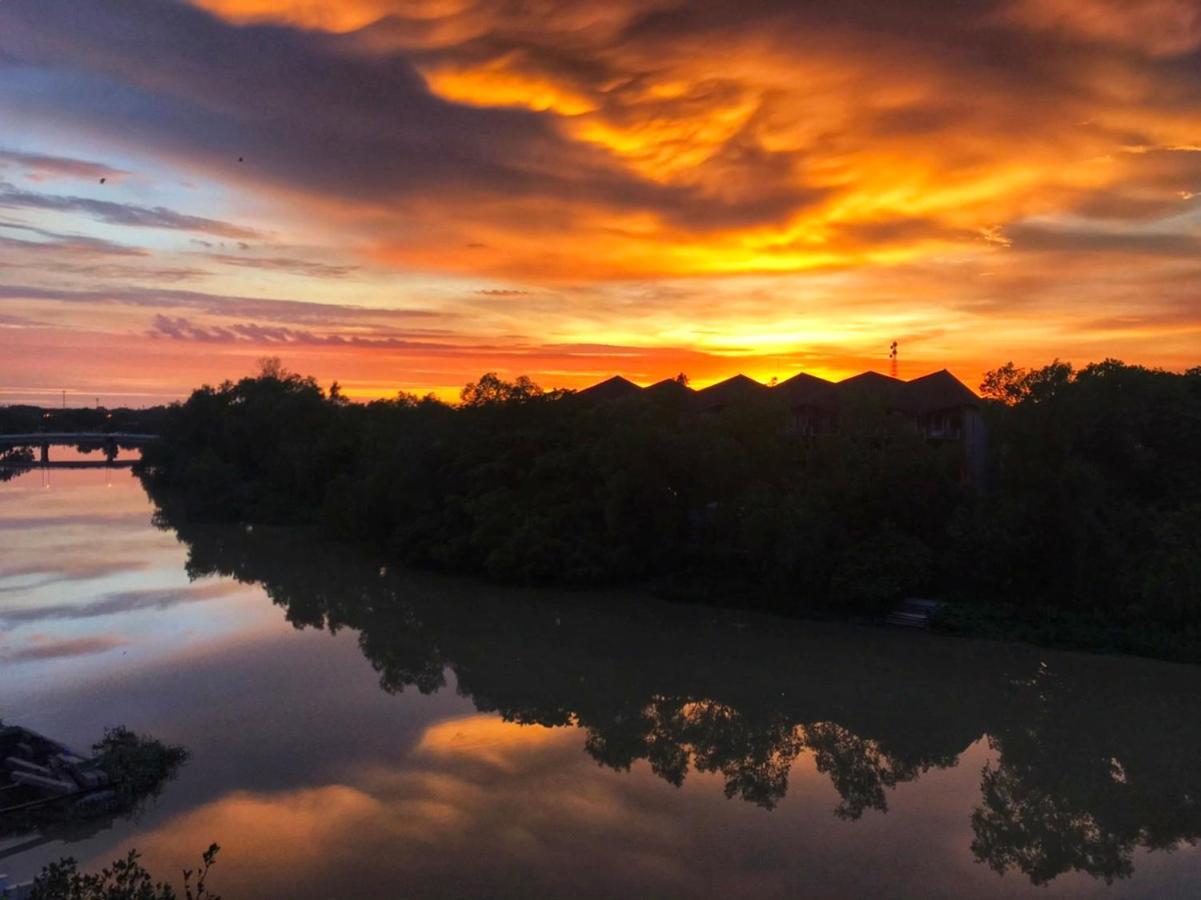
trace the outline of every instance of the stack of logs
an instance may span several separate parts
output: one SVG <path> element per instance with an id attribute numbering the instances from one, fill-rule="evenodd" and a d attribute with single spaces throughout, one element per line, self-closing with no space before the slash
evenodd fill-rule
<path id="1" fill-rule="evenodd" d="M 111 787 L 109 777 L 96 759 L 75 753 L 64 745 L 24 728 L 0 725 L 0 815 L 56 804 L 61 804 L 83 814 L 102 811 L 116 801 L 116 793 Z"/>

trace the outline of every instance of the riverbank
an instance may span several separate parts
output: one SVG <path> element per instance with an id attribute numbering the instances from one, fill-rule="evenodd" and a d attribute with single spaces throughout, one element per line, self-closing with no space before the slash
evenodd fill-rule
<path id="1" fill-rule="evenodd" d="M 1201 631 L 1196 628 L 1170 629 L 1153 623 L 1113 621 L 1101 616 L 1050 610 L 1036 613 L 1013 605 L 997 605 L 950 603 L 942 606 L 931 618 L 930 627 L 931 632 L 961 637 L 1020 642 L 1042 647 L 1090 652 L 1100 654 L 1124 654 L 1168 661 L 1195 664 L 1201 663 Z"/>
<path id="2" fill-rule="evenodd" d="M 674 582 L 674 598 L 803 616 L 881 619 L 907 597 L 969 598 L 993 611 L 959 613 L 943 627 L 964 632 L 1193 659 L 1192 636 L 1201 626 L 1201 370 L 1181 375 L 1108 361 L 1077 371 L 1060 362 L 1037 371 L 997 370 L 994 401 L 982 404 L 993 444 L 988 478 L 968 479 L 960 441 L 932 438 L 870 391 L 840 410 L 837 423 L 819 434 L 798 430 L 774 395 L 709 411 L 656 394 L 614 399 L 542 391 L 526 379 L 509 384 L 490 374 L 465 389 L 459 406 L 409 396 L 359 406 L 303 377 L 267 364 L 259 376 L 196 391 L 186 403 L 169 410 L 160 441 L 146 448 L 138 472 L 155 502 L 195 522 L 316 525 L 325 534 L 379 552 L 388 563 L 475 577 L 501 584 L 582 588 Z"/>
<path id="3" fill-rule="evenodd" d="M 946 601 L 931 604 L 927 627 L 914 629 L 950 637 L 998 641 L 1102 655 L 1126 655 L 1171 662 L 1201 664 L 1201 629 L 1171 629 L 1149 622 L 1108 619 L 1104 616 L 1049 610 L 1033 611 L 1014 604 L 986 604 Z M 666 602 L 694 606 L 705 606 L 813 622 L 843 623 L 873 627 L 889 626 L 889 614 L 871 615 L 842 611 L 825 606 L 798 604 L 791 597 L 775 596 L 756 586 L 731 580 L 666 578 L 645 586 L 648 593 Z"/>

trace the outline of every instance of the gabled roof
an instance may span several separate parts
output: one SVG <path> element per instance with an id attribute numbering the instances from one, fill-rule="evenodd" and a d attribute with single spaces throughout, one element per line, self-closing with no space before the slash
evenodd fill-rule
<path id="1" fill-rule="evenodd" d="M 806 406 L 827 407 L 834 403 L 834 383 L 802 372 L 795 375 L 779 383 L 773 388 L 773 392 L 778 392 L 790 408 Z"/>
<path id="2" fill-rule="evenodd" d="M 768 395 L 771 390 L 767 386 L 744 375 L 740 374 L 697 391 L 696 396 L 701 409 L 715 409 Z"/>
<path id="3" fill-rule="evenodd" d="M 845 403 L 853 397 L 865 397 L 878 398 L 891 408 L 899 407 L 902 400 L 905 382 L 873 371 L 867 371 L 840 381 L 835 386 L 835 395 L 839 403 Z"/>
<path id="4" fill-rule="evenodd" d="M 980 402 L 978 396 L 948 371 L 944 369 L 912 380 L 905 384 L 902 401 L 906 409 L 918 413 L 924 413 L 966 406 L 976 406 Z"/>
<path id="5" fill-rule="evenodd" d="M 619 375 L 615 376 L 577 392 L 577 396 L 599 401 L 610 401 L 623 399 L 640 394 L 643 389 L 638 385 Z"/>
<path id="6" fill-rule="evenodd" d="M 845 387 L 865 386 L 874 388 L 893 389 L 906 383 L 899 379 L 870 370 L 837 382 L 838 386 Z"/>
<path id="7" fill-rule="evenodd" d="M 696 392 L 685 384 L 673 378 L 669 378 L 655 383 L 645 388 L 644 393 L 651 396 L 663 398 L 672 397 L 693 397 Z"/>
<path id="8" fill-rule="evenodd" d="M 944 369 L 906 382 L 871 370 L 835 383 L 804 373 L 798 373 L 773 388 L 740 374 L 697 391 L 673 379 L 665 379 L 644 389 L 621 376 L 615 376 L 578 392 L 577 396 L 597 401 L 615 401 L 638 395 L 693 398 L 698 410 L 713 410 L 770 397 L 780 400 L 791 409 L 808 406 L 834 411 L 854 397 L 865 395 L 878 398 L 889 408 L 919 414 L 979 404 L 980 400 L 968 387 Z"/>

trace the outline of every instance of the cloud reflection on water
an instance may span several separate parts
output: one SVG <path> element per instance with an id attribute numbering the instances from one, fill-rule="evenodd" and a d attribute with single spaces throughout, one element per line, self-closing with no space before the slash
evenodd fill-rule
<path id="1" fill-rule="evenodd" d="M 781 896 L 814 895 L 1007 896 L 1044 893 L 1022 873 L 1051 877 L 1055 895 L 1158 894 L 1195 879 L 1196 851 L 1157 852 L 1196 834 L 1196 770 L 1195 669 L 821 625 L 731 619 L 726 613 L 657 605 L 644 598 L 546 595 L 405 573 L 389 577 L 343 548 L 305 543 L 293 533 L 180 527 L 185 546 L 149 526 L 132 533 L 62 521 L 41 531 L 46 548 L 83 547 L 92 558 L 136 556 L 139 566 L 4 598 L 0 611 L 24 620 L 5 624 L 0 661 L 1 713 L 83 746 L 120 721 L 193 749 L 194 759 L 145 817 L 5 861 L 20 875 L 68 851 L 96 865 L 135 845 L 164 873 L 188 864 L 213 839 L 225 846 L 215 886 L 228 897 L 379 897 L 450 894 Z M 79 509 L 103 506 L 94 493 L 108 493 L 113 510 L 150 510 L 135 482 L 123 479 L 111 490 L 79 481 Z M 24 516 L 46 496 L 46 515 L 70 515 L 72 492 L 57 489 L 27 505 L 0 505 Z M 1102 876 L 1129 864 L 1134 877 L 1107 889 Z M 188 584 L 184 555 L 192 572 L 215 578 Z M 22 545 L 35 566 L 38 539 Z M 983 861 L 1010 871 L 999 879 Z"/>

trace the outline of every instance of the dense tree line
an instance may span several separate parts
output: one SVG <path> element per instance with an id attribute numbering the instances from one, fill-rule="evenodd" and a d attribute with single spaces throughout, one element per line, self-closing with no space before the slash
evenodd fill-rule
<path id="1" fill-rule="evenodd" d="M 144 408 L 124 408 L 84 407 L 58 408 L 19 404 L 0 406 L 0 434 L 20 434 L 46 432 L 158 433 L 165 419 L 167 410 L 164 406 Z"/>
<path id="2" fill-rule="evenodd" d="M 791 610 L 879 611 L 906 594 L 925 593 L 1009 604 L 1026 611 L 1092 612 L 1118 620 L 1196 626 L 1201 619 L 1201 369 L 1181 375 L 1108 361 L 1076 371 L 1059 361 L 1036 371 L 1007 366 L 990 373 L 983 386 L 991 435 L 991 475 L 987 486 L 965 483 L 957 444 L 931 442 L 869 393 L 841 412 L 836 433 L 811 438 L 789 431 L 771 397 L 707 414 L 672 393 L 604 402 L 487 375 L 464 389 L 459 406 L 410 395 L 359 405 L 269 361 L 258 376 L 201 390 L 167 412 L 162 443 L 144 453 L 143 478 L 156 494 L 181 493 L 192 517 L 220 520 L 318 523 L 337 536 L 363 541 L 396 560 L 504 581 L 590 585 L 656 577 L 687 596 Z"/>
<path id="3" fill-rule="evenodd" d="M 998 474 L 996 487 L 954 526 L 956 541 L 971 549 L 961 574 L 964 586 L 987 597 L 1005 597 L 1012 602 L 1049 603 L 1076 610 L 1108 610 L 1136 620 L 1147 616 L 1177 625 L 1201 622 L 1201 367 L 1179 375 L 1108 360 L 1077 371 L 1058 361 L 1039 370 L 1019 370 L 1010 365 L 990 373 L 981 388 L 996 401 L 992 430 Z"/>

